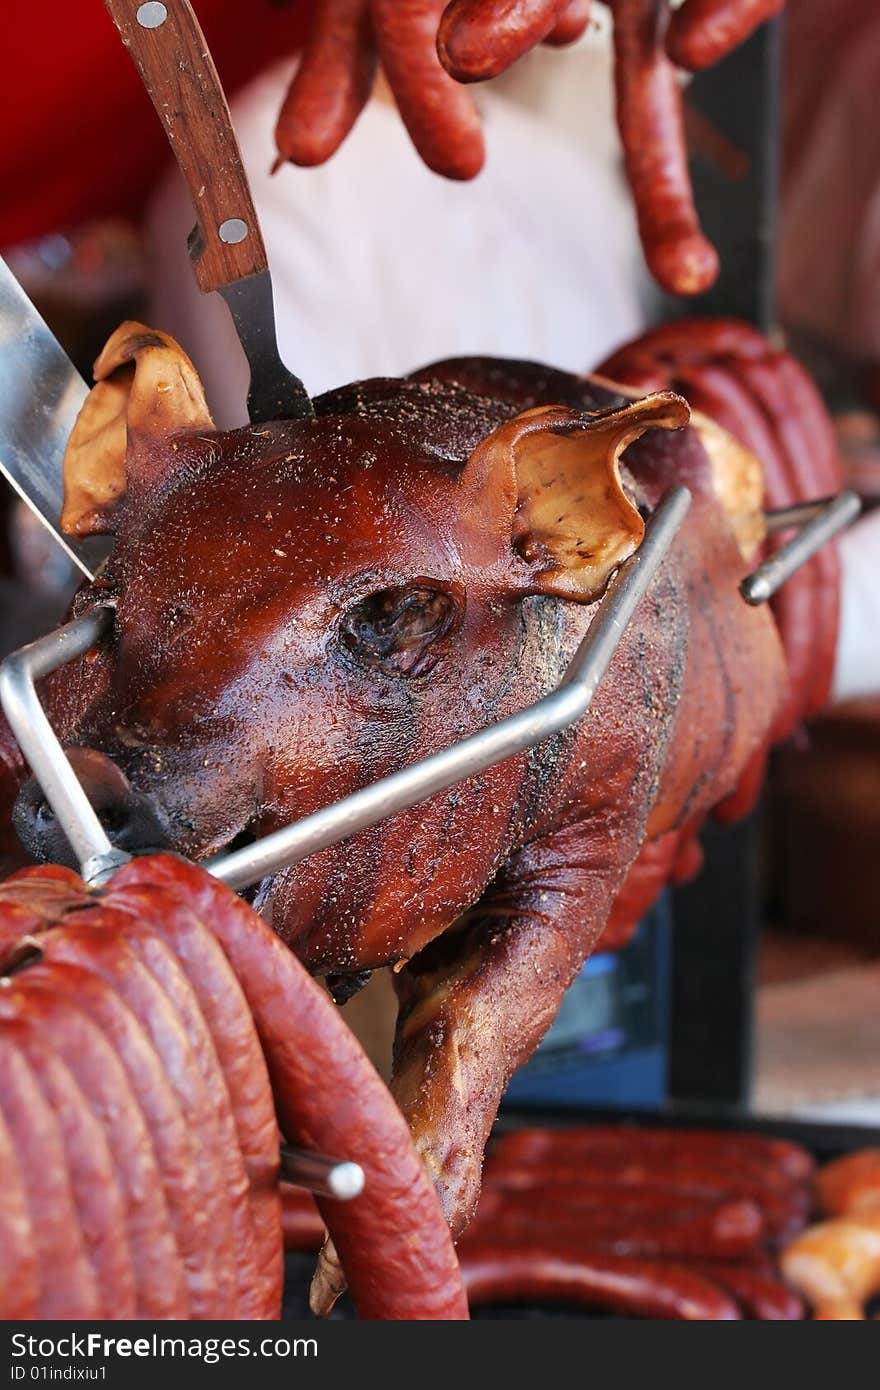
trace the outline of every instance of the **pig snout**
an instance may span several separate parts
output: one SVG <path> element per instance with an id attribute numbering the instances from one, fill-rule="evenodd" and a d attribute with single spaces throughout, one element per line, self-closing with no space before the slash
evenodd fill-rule
<path id="1" fill-rule="evenodd" d="M 169 842 L 163 817 L 151 800 L 133 788 L 120 768 L 110 758 L 94 749 L 75 747 L 64 750 L 113 847 L 132 853 L 167 847 Z M 18 838 L 29 855 L 39 862 L 55 862 L 75 868 L 79 866 L 63 831 L 36 780 L 31 778 L 20 789 L 13 808 L 12 819 Z"/>

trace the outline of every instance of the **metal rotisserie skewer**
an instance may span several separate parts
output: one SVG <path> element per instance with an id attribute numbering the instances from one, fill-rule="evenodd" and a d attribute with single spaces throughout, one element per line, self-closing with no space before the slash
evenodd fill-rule
<path id="1" fill-rule="evenodd" d="M 359 1164 L 348 1160 L 334 1159 L 289 1145 L 283 1144 L 280 1151 L 281 1160 L 280 1175 L 282 1180 L 306 1188 L 315 1194 L 330 1197 L 336 1200 L 352 1200 L 363 1192 L 365 1179 L 363 1170 Z"/>
<path id="2" fill-rule="evenodd" d="M 845 490 L 834 497 L 784 508 L 767 513 L 767 531 L 774 533 L 798 526 L 802 527 L 794 537 L 763 561 L 740 585 L 740 593 L 751 606 L 769 600 L 786 581 L 820 548 L 854 520 L 861 510 L 861 500 L 855 492 Z"/>

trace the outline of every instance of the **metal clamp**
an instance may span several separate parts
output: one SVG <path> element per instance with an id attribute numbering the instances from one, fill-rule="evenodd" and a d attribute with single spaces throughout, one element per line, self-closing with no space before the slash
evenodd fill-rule
<path id="1" fill-rule="evenodd" d="M 245 847 L 213 856 L 202 867 L 234 889 L 244 888 L 553 736 L 585 714 L 628 624 L 668 550 L 690 504 L 690 493 L 682 486 L 669 489 L 649 519 L 640 548 L 617 570 L 558 688 L 529 707 Z M 103 884 L 129 855 L 113 848 L 44 713 L 33 682 L 90 649 L 105 634 L 112 620 L 112 610 L 102 607 L 18 651 L 0 664 L 0 703 L 37 781 L 81 864 L 82 877 L 92 886 Z"/>
<path id="2" fill-rule="evenodd" d="M 798 534 L 772 554 L 741 582 L 740 591 L 747 603 L 754 606 L 769 600 L 797 569 L 809 559 L 825 544 L 854 520 L 861 510 L 861 500 L 854 491 L 845 490 L 835 496 L 766 512 L 765 517 L 768 532 L 772 534 L 799 526 Z"/>

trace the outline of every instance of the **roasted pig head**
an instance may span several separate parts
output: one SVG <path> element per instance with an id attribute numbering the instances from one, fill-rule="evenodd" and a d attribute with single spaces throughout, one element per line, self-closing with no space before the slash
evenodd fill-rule
<path id="1" fill-rule="evenodd" d="M 671 391 L 636 399 L 608 383 L 523 364 L 471 359 L 437 365 L 407 379 L 359 382 L 319 398 L 315 418 L 216 432 L 191 363 L 169 338 L 128 323 L 108 343 L 67 454 L 65 525 L 75 536 L 112 531 L 117 543 L 104 575 L 76 595 L 75 612 L 109 601 L 116 607 L 114 634 L 92 658 L 61 669 L 47 685 L 49 711 L 115 841 L 132 850 L 162 842 L 195 859 L 277 828 L 521 708 L 557 684 L 616 567 L 640 545 L 645 519 L 671 482 L 686 483 L 695 498 L 686 524 L 625 635 L 591 709 L 577 727 L 262 883 L 256 901 L 278 933 L 314 972 L 327 975 L 340 995 L 376 966 L 393 965 L 401 1006 L 393 1088 L 436 1180 L 454 1230 L 461 1229 L 477 1197 L 482 1149 L 506 1081 L 548 1028 L 567 986 L 593 948 L 639 849 L 693 824 L 730 791 L 772 725 L 786 688 L 783 655 L 770 611 L 749 609 L 736 591 L 761 539 L 761 469 L 752 456 L 707 420 L 687 426 L 689 407 Z M 63 847 L 50 812 L 31 786 L 19 793 L 15 824 L 34 857 L 60 858 Z M 663 882 L 660 873 L 641 891 L 638 906 Z"/>

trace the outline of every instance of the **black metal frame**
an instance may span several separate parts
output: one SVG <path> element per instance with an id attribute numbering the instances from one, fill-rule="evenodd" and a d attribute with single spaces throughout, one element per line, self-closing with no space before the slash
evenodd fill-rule
<path id="1" fill-rule="evenodd" d="M 671 1025 L 669 1047 L 669 1094 L 672 1101 L 712 1101 L 746 1108 L 750 1098 L 756 949 L 763 895 L 759 855 L 758 814 L 739 827 L 707 825 L 701 837 L 706 860 L 698 880 L 673 891 L 673 949 Z M 675 301 L 675 313 L 728 315 L 746 319 L 765 331 L 773 327 L 774 240 L 778 160 L 779 95 L 782 39 L 780 20 L 765 26 L 719 66 L 693 79 L 686 99 L 704 121 L 745 155 L 743 173 L 734 178 L 699 155 L 692 160 L 693 184 L 703 226 L 721 254 L 721 272 L 713 289 L 695 301 Z"/>
<path id="2" fill-rule="evenodd" d="M 718 314 L 746 319 L 766 332 L 775 325 L 774 266 L 778 183 L 782 21 L 778 19 L 764 26 L 725 61 L 693 78 L 685 93 L 685 104 L 742 159 L 741 170 L 697 152 L 691 159 L 691 177 L 703 229 L 720 253 L 720 276 L 709 291 L 695 299 L 675 302 L 679 311 L 689 315 Z"/>

